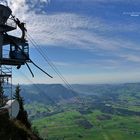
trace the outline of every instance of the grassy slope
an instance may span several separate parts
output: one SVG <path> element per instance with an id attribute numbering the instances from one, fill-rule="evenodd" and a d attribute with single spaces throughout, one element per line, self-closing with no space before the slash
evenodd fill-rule
<path id="1" fill-rule="evenodd" d="M 140 136 L 140 126 L 139 128 L 140 121 L 140 117 L 125 117 L 113 116 L 111 120 L 105 120 L 99 121 L 96 116 L 102 114 L 100 111 L 94 111 L 94 112 L 87 115 L 81 115 L 79 112 L 75 111 L 69 111 L 67 112 L 61 113 L 56 115 L 37 120 L 33 122 L 34 126 L 36 126 L 40 132 L 41 136 L 45 136 L 43 137 L 50 139 L 48 140 L 58 139 L 60 140 L 64 138 L 66 140 L 77 140 L 81 139 L 86 140 L 125 140 L 125 139 L 130 140 L 139 140 Z M 80 119 L 87 119 L 91 124 L 92 122 L 93 126 L 91 129 L 86 129 L 80 126 L 75 122 Z"/>
<path id="2" fill-rule="evenodd" d="M 35 140 L 42 140 L 38 135 L 34 133 L 32 129 L 28 129 L 23 123 L 18 120 L 15 119 L 11 120 L 9 118 L 8 113 L 4 112 L 6 113 L 2 113 L 0 116 L 0 140 L 32 140 L 30 139 Z"/>
<path id="3" fill-rule="evenodd" d="M 69 140 L 123 140 L 139 140 L 140 138 L 140 116 L 130 115 L 120 114 L 122 115 L 109 114 L 107 114 L 111 116 L 111 119 L 107 120 L 101 120 L 97 119 L 97 116 L 101 115 L 105 114 L 104 113 L 100 111 L 98 103 L 97 105 L 99 110 L 94 110 L 97 109 L 95 105 L 96 105 L 98 102 L 101 106 L 103 102 L 105 104 L 110 104 L 113 108 L 117 108 L 140 112 L 140 99 L 139 84 L 134 85 L 132 84 L 133 85 L 127 85 L 125 88 L 115 87 L 112 91 L 112 87 L 109 91 L 104 90 L 104 94 L 101 94 L 99 98 L 94 97 L 90 96 L 88 101 L 83 101 L 83 103 L 85 104 L 80 106 L 76 104 L 70 103 L 72 104 L 63 105 L 64 112 L 59 113 L 57 114 L 33 121 L 33 125 L 37 127 L 41 135 L 49 140 L 64 140 L 62 139 Z M 89 129 L 84 128 L 86 127 L 81 126 L 76 122 L 79 120 L 86 120 L 91 123 L 93 127 Z M 92 113 L 82 114 L 81 114 L 77 111 L 79 107 L 80 108 L 86 109 L 84 105 L 88 105 L 92 111 Z M 38 109 L 43 107 L 39 107 Z M 52 111 L 55 109 L 51 109 Z M 112 99 L 109 98 L 112 97 Z M 44 109 L 39 109 L 42 110 Z"/>

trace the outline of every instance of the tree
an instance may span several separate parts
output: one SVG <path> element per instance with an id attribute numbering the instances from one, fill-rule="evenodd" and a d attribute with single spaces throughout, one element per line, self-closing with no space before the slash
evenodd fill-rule
<path id="1" fill-rule="evenodd" d="M 4 80 L 0 79 L 0 107 L 5 105 L 5 104 L 7 100 L 7 96 L 4 95 L 3 85 L 3 81 Z"/>
<path id="2" fill-rule="evenodd" d="M 14 99 L 16 99 L 19 103 L 19 105 L 20 111 L 24 111 L 24 101 L 22 97 L 20 95 L 21 90 L 19 84 L 18 84 L 15 90 Z"/>
<path id="3" fill-rule="evenodd" d="M 3 104 L 3 92 L 4 94 L 3 87 L 1 81 L 0 82 L 0 106 L 4 105 Z"/>
<path id="4" fill-rule="evenodd" d="M 20 96 L 21 89 L 20 88 L 19 84 L 18 84 L 15 91 L 14 98 L 16 100 L 19 102 L 19 113 L 17 117 L 17 120 L 21 121 L 26 127 L 30 129 L 31 128 L 31 124 L 28 119 L 28 115 L 26 110 L 24 110 L 24 101 L 23 97 Z"/>

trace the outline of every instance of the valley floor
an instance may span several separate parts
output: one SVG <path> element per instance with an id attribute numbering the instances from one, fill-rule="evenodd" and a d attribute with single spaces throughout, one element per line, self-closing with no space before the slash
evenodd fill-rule
<path id="1" fill-rule="evenodd" d="M 94 87 L 92 91 L 97 94 L 81 94 L 77 97 L 72 97 L 72 98 L 59 100 L 56 104 L 49 104 L 49 105 L 39 102 L 31 102 L 25 106 L 29 113 L 29 116 L 32 121 L 34 127 L 36 127 L 42 137 L 48 140 L 140 140 L 140 84 L 126 84 L 124 85 L 103 85 Z"/>

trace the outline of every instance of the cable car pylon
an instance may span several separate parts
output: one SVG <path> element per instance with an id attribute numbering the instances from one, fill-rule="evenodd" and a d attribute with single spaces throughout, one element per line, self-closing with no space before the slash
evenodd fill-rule
<path id="1" fill-rule="evenodd" d="M 2 68 L 5 67 L 10 70 L 10 69 L 8 68 L 13 66 L 18 68 L 16 69 L 20 69 L 22 65 L 26 65 L 33 77 L 34 77 L 34 75 L 28 63 L 30 63 L 32 64 L 44 73 L 51 78 L 53 78 L 53 77 L 40 67 L 32 60 L 31 59 L 29 53 L 29 46 L 27 38 L 26 39 L 27 30 L 25 26 L 25 23 L 20 21 L 19 19 L 12 15 L 12 13 L 11 9 L 7 6 L 0 4 L 0 85 L 1 85 L 5 82 L 5 78 L 6 79 L 12 78 L 12 71 L 10 74 L 5 70 Z M 17 29 L 17 26 L 21 31 L 21 37 L 16 37 L 18 36 L 8 34 L 8 32 L 12 31 Z"/>

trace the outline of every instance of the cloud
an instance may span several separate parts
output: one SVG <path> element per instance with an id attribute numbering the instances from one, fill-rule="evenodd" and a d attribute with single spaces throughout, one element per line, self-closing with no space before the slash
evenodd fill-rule
<path id="1" fill-rule="evenodd" d="M 140 28 L 139 24 L 133 23 L 128 24 L 122 23 L 108 23 L 104 20 L 99 18 L 92 17 L 88 15 L 82 15 L 78 13 L 70 13 L 62 12 L 57 13 L 57 12 L 49 14 L 45 11 L 45 15 L 43 9 L 52 1 L 46 0 L 32 0 L 28 1 L 24 0 L 7 0 L 8 4 L 13 11 L 13 14 L 22 20 L 26 21 L 28 32 L 39 45 L 54 47 L 63 47 L 71 49 L 83 49 L 87 51 L 95 52 L 104 54 L 104 57 L 101 58 L 101 60 L 92 60 L 89 62 L 81 64 L 75 62 L 75 63 L 56 62 L 55 65 L 61 67 L 69 69 L 70 67 L 75 68 L 78 72 L 79 68 L 86 73 L 88 69 L 94 70 L 96 68 L 98 71 L 103 70 L 114 70 L 121 69 L 121 67 L 127 67 L 122 65 L 126 62 L 133 62 L 138 63 L 140 62 L 140 58 L 138 54 L 134 55 L 133 52 L 137 52 L 140 51 L 139 46 L 135 43 L 133 39 L 130 42 L 129 38 L 126 39 L 113 36 L 110 35 L 110 33 L 116 33 L 120 32 L 127 33 L 132 33 L 137 32 Z M 66 76 L 72 84 L 74 80 L 77 84 L 81 81 L 88 82 L 105 82 L 114 80 L 115 81 L 120 81 L 120 79 L 127 80 L 134 80 L 138 78 L 138 73 L 133 72 L 125 74 L 126 73 L 118 74 L 119 75 L 114 74 L 110 75 L 110 74 L 101 75 L 101 74 L 92 75 L 80 74 L 74 76 L 72 75 Z M 33 81 L 42 83 L 42 81 L 46 82 L 45 78 L 40 76 L 43 79 L 37 78 Z M 47 82 L 62 82 L 56 77 L 54 81 L 49 79 Z M 113 2 L 113 0 L 99 0 L 98 2 Z M 112 57 L 111 60 L 106 59 L 109 55 Z M 124 54 L 125 50 L 128 54 Z M 98 0 L 93 0 L 93 2 L 96 1 Z M 40 10 L 38 13 L 38 9 Z M 69 70 L 66 72 L 70 72 Z M 131 65 L 127 66 L 130 67 Z M 114 1 L 120 1 L 116 0 Z"/>
<path id="2" fill-rule="evenodd" d="M 129 57 L 127 56 L 123 56 L 123 58 L 127 59 L 128 61 L 133 60 L 137 61 L 138 59 L 131 56 L 130 58 L 130 56 L 132 51 L 138 51 L 140 50 L 139 46 L 132 40 L 131 42 L 128 37 L 127 39 L 110 36 L 109 35 L 110 33 L 125 32 L 129 32 L 127 33 L 134 32 L 138 32 L 138 29 L 140 29 L 140 25 L 132 23 L 128 24 L 124 23 L 114 23 L 107 24 L 103 19 L 87 16 L 89 15 L 82 15 L 75 13 L 69 13 L 61 12 L 63 13 L 42 14 L 42 12 L 38 13 L 36 13 L 36 9 L 41 9 L 43 12 L 43 9 L 40 4 L 43 3 L 44 7 L 49 3 L 51 4 L 51 0 L 32 0 L 28 1 L 24 0 L 7 0 L 7 2 L 10 7 L 13 11 L 14 14 L 22 20 L 24 20 L 27 24 L 27 26 L 28 32 L 39 45 L 47 46 L 71 48 L 74 49 L 74 48 L 83 49 L 88 50 L 86 51 L 98 52 L 98 53 L 102 51 L 104 53 L 108 52 L 113 53 L 111 54 L 117 56 L 121 59 L 124 51 L 128 50 L 131 50 L 131 52 L 129 51 Z M 114 0 L 99 0 L 101 2 L 113 2 Z M 91 3 L 92 2 L 97 2 L 97 0 L 90 0 Z M 122 1 L 120 0 L 116 0 L 114 1 Z M 84 0 L 82 1 L 85 2 Z"/>
<path id="3" fill-rule="evenodd" d="M 0 3 L 0 4 L 8 6 L 6 5 L 8 5 L 7 1 L 3 0 L 1 0 Z"/>
<path id="4" fill-rule="evenodd" d="M 103 50 L 112 51 L 121 49 L 125 48 L 135 50 L 139 50 L 139 48 L 134 42 L 128 41 L 118 38 L 107 37 L 106 35 L 101 35 L 95 32 L 98 31 L 103 32 L 103 30 L 107 30 L 107 27 L 97 19 L 91 18 L 85 16 L 81 16 L 76 14 L 68 13 L 58 13 L 60 14 L 46 15 L 40 15 L 42 14 L 34 15 L 28 15 L 27 18 L 28 29 L 28 33 L 32 35 L 35 40 L 41 45 L 55 46 L 55 47 L 59 46 L 63 47 L 85 49 L 92 51 L 94 50 L 98 50 L 102 49 Z M 112 31 L 109 32 L 113 32 L 113 28 L 112 29 Z M 111 29 L 108 28 L 108 30 L 111 30 Z"/>
<path id="5" fill-rule="evenodd" d="M 125 54 L 121 55 L 121 57 L 128 61 L 133 62 L 135 62 L 138 63 L 136 62 L 140 63 L 140 56 L 139 55 L 129 54 Z"/>
<path id="6" fill-rule="evenodd" d="M 47 4 L 51 1 L 46 0 L 40 1 L 42 0 L 31 0 L 29 4 L 24 0 L 12 0 L 8 2 L 15 14 L 27 23 L 27 26 L 28 32 L 39 45 L 55 47 L 63 47 L 71 49 L 76 49 L 74 48 L 83 49 L 87 51 L 88 51 L 100 53 L 104 53 L 106 57 L 108 55 L 109 55 L 117 57 L 115 61 L 121 64 L 122 64 L 121 60 L 130 62 L 135 61 L 137 64 L 139 61 L 139 59 L 137 55 L 132 57 L 132 52 L 135 51 L 139 51 L 140 49 L 138 45 L 133 41 L 129 41 L 128 39 L 118 38 L 113 36 L 109 37 L 108 34 L 116 32 L 136 32 L 139 27 L 140 29 L 140 26 L 133 23 L 134 24 L 124 24 L 126 23 L 120 24 L 116 23 L 108 24 L 103 20 L 98 18 L 87 16 L 89 15 L 82 15 L 74 13 L 64 13 L 66 12 L 49 14 L 36 13 L 35 10 L 30 10 L 29 11 L 31 4 L 33 8 L 38 2 L 40 3 L 45 2 L 43 3 Z M 117 67 L 109 63 L 103 63 L 102 64 L 103 60 L 102 61 L 94 62 L 94 64 L 99 64 L 103 65 L 104 64 L 104 69 L 114 69 Z M 128 52 L 129 57 L 123 54 L 126 50 L 132 50 Z M 98 65 L 96 65 L 96 67 L 101 67 Z M 79 66 L 83 68 L 85 66 Z M 107 53 L 109 52 L 110 54 Z M 61 64 L 63 63 L 62 61 Z"/>
<path id="7" fill-rule="evenodd" d="M 74 64 L 64 62 L 60 62 L 56 61 L 58 62 L 53 62 L 53 64 L 59 67 L 70 67 Z"/>
<path id="8" fill-rule="evenodd" d="M 26 16 L 29 7 L 27 6 L 29 5 L 27 5 L 25 0 L 7 0 L 8 6 L 12 9 L 12 13 L 15 14 L 17 14 L 17 16 L 21 15 L 19 16 L 23 18 L 21 19 L 25 19 L 25 14 Z"/>
<path id="9" fill-rule="evenodd" d="M 39 9 L 39 7 L 35 8 L 36 5 L 39 5 L 41 7 L 42 5 L 46 6 L 49 2 L 50 4 L 50 0 L 2 0 L 0 3 L 3 4 L 8 5 L 12 10 L 13 14 L 17 16 L 19 18 L 23 20 L 26 20 L 26 16 L 29 14 L 36 12 L 37 9 Z"/>
<path id="10" fill-rule="evenodd" d="M 55 66 L 61 69 L 67 69 L 67 71 L 70 70 L 72 71 L 72 69 L 81 69 L 81 71 L 84 71 L 88 69 L 88 70 L 93 71 L 95 72 L 97 69 L 98 67 L 98 71 L 113 70 L 119 69 L 119 68 L 121 64 L 116 60 L 108 60 L 110 59 L 106 60 L 108 59 L 104 60 L 103 59 L 99 60 L 89 60 L 91 61 L 86 60 L 86 62 L 78 63 L 80 62 L 68 62 L 70 63 L 64 62 L 53 62 L 54 65 L 57 65 Z"/>
<path id="11" fill-rule="evenodd" d="M 118 50 L 121 48 L 127 48 L 132 49 L 132 45 L 134 50 L 135 49 L 139 49 L 135 44 L 135 43 L 129 41 L 125 41 L 121 39 L 109 37 L 106 37 L 106 34 L 111 32 L 126 31 L 136 31 L 138 26 L 128 25 L 123 26 L 122 24 L 117 25 L 115 24 L 110 25 L 106 24 L 103 20 L 96 18 L 80 15 L 79 15 L 72 13 L 56 13 L 48 15 L 49 14 L 36 13 L 36 9 L 40 9 L 39 4 L 41 3 L 45 3 L 42 5 L 46 6 L 49 2 L 50 4 L 50 0 L 32 0 L 28 1 L 24 0 L 7 0 L 7 2 L 10 7 L 15 15 L 26 22 L 27 24 L 28 33 L 35 39 L 38 44 L 42 45 L 55 46 L 55 47 L 60 46 L 64 47 L 84 49 L 92 51 L 98 50 L 103 49 L 101 50 L 111 51 Z M 105 35 L 102 35 L 95 32 L 105 33 Z M 38 7 L 35 8 L 35 7 L 38 3 Z M 105 2 L 104 0 L 100 0 L 100 1 Z M 91 1 L 94 2 L 95 0 Z M 110 0 L 108 0 L 109 3 Z M 32 10 L 29 9 L 31 8 Z"/>

